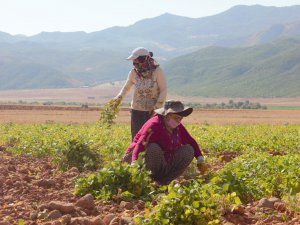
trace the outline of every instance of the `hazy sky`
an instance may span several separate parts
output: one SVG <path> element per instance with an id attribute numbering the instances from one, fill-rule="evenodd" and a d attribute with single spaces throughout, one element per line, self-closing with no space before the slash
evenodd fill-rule
<path id="1" fill-rule="evenodd" d="M 0 0 L 0 31 L 15 35 L 16 34 L 34 35 L 43 31 L 51 32 L 56 31 L 68 32 L 75 31 L 81 31 L 90 32 L 97 31 L 114 26 L 128 26 L 142 19 L 155 17 L 167 12 L 172 14 L 194 18 L 198 18 L 217 14 L 226 10 L 236 5 L 253 5 L 258 4 L 266 6 L 283 6 L 300 5 L 300 0 L 207 0 Z"/>

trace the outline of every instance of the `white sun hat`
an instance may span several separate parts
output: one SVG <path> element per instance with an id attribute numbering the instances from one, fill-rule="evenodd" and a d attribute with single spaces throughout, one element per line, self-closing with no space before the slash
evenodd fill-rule
<path id="1" fill-rule="evenodd" d="M 139 47 L 134 49 L 129 57 L 127 57 L 127 60 L 133 60 L 139 57 L 140 56 L 149 56 L 150 54 L 148 50 L 146 48 L 142 47 Z"/>

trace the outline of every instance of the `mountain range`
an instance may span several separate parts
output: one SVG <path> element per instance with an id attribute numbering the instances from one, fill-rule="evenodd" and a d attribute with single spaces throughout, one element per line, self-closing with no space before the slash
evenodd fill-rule
<path id="1" fill-rule="evenodd" d="M 280 7 L 268 7 L 259 5 L 247 6 L 239 5 L 217 15 L 199 18 L 191 18 L 174 15 L 167 13 L 157 17 L 141 20 L 130 26 L 124 27 L 113 27 L 92 33 L 78 32 L 45 32 L 32 36 L 16 35 L 0 32 L 0 90 L 10 89 L 61 88 L 69 87 L 92 86 L 107 82 L 112 82 L 125 79 L 132 64 L 125 59 L 136 46 L 143 46 L 154 52 L 154 57 L 161 65 L 165 71 L 170 92 L 178 94 L 209 96 L 246 97 L 291 97 L 300 96 L 300 64 L 300 57 L 298 53 L 300 36 L 300 6 Z"/>
<path id="2" fill-rule="evenodd" d="M 168 74 L 172 74 L 168 81 L 170 92 L 182 95 L 194 96 L 217 97 L 223 96 L 238 97 L 296 97 L 300 96 L 300 40 L 288 39 L 278 41 L 263 45 L 248 47 L 233 48 L 217 47 L 208 47 L 189 54 L 172 59 L 165 64 L 164 67 Z M 187 67 L 182 65 L 189 65 Z"/>

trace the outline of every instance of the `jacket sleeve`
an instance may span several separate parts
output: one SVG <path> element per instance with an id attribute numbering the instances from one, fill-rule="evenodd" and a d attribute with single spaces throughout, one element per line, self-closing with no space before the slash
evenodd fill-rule
<path id="1" fill-rule="evenodd" d="M 124 98 L 129 92 L 130 91 L 132 86 L 133 86 L 134 82 L 133 83 L 134 73 L 132 69 L 128 74 L 127 80 L 126 81 L 124 85 L 117 96 L 120 97 Z"/>
<path id="2" fill-rule="evenodd" d="M 194 155 L 196 159 L 197 158 L 200 156 L 204 156 L 203 155 L 198 144 L 195 139 L 191 136 L 184 126 L 181 124 L 180 130 L 182 137 L 183 141 L 185 144 L 189 144 L 193 147 L 194 151 Z"/>
<path id="3" fill-rule="evenodd" d="M 156 103 L 154 107 L 155 109 L 163 107 L 163 103 L 165 102 L 167 94 L 167 86 L 163 70 L 159 67 L 158 67 L 155 72 L 157 73 L 157 83 L 159 90 L 159 95 Z"/>

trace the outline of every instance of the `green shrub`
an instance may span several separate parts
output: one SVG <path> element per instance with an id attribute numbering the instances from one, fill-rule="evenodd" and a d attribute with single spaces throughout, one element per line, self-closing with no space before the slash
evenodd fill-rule
<path id="1" fill-rule="evenodd" d="M 192 225 L 204 225 L 209 224 L 211 225 L 220 223 L 219 218 L 224 210 L 226 210 L 233 205 L 240 204 L 240 200 L 234 193 L 230 194 L 220 194 L 220 190 L 217 189 L 218 187 L 211 185 L 202 183 L 202 181 L 193 180 L 189 185 L 185 186 L 176 185 L 172 182 L 168 187 L 168 194 L 162 197 L 161 198 L 156 206 L 150 209 L 146 209 L 144 215 L 136 217 L 135 220 L 136 224 L 150 225 L 154 224 L 159 225 L 183 225 L 187 224 Z"/>
<path id="2" fill-rule="evenodd" d="M 216 178 L 211 181 L 220 186 L 227 186 L 228 192 L 236 192 L 239 197 L 245 202 L 262 199 L 260 198 L 274 196 L 281 198 L 287 193 L 291 193 L 293 195 L 300 192 L 300 154 L 292 154 L 280 156 L 272 156 L 267 153 L 258 153 L 260 154 L 250 153 L 237 158 L 230 163 L 228 163 Z"/>
<path id="3" fill-rule="evenodd" d="M 70 139 L 64 147 L 59 153 L 55 159 L 55 161 L 62 170 L 67 170 L 73 167 L 78 167 L 79 171 L 88 170 L 96 170 L 100 165 L 100 156 L 90 148 L 88 144 L 83 142 L 82 140 L 74 139 Z"/>
<path id="4" fill-rule="evenodd" d="M 109 200 L 110 199 L 125 199 L 144 198 L 142 197 L 148 198 L 151 191 L 151 186 L 150 184 L 151 180 L 150 176 L 150 172 L 145 169 L 142 162 L 142 159 L 139 158 L 138 163 L 134 165 L 130 165 L 126 163 L 122 163 L 118 160 L 113 161 L 108 166 L 101 169 L 97 174 L 93 174 L 86 177 L 80 177 L 76 179 L 75 184 L 76 187 L 75 192 L 78 194 L 83 195 L 89 193 L 93 194 L 96 198 Z"/>
<path id="5" fill-rule="evenodd" d="M 116 102 L 112 100 L 109 100 L 102 108 L 102 110 L 100 114 L 100 117 L 99 122 L 101 126 L 110 126 L 114 123 L 114 119 L 115 119 L 120 109 L 119 104 Z"/>

